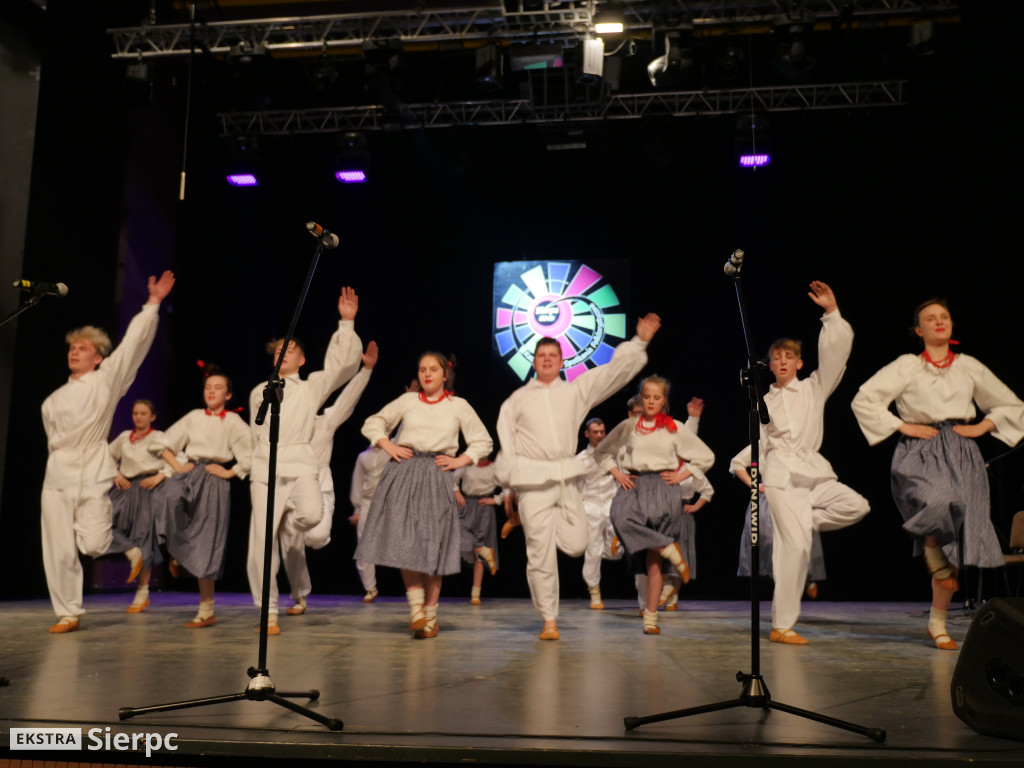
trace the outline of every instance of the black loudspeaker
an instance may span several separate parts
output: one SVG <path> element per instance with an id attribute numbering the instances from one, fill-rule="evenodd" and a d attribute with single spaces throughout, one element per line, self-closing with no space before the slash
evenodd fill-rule
<path id="1" fill-rule="evenodd" d="M 982 734 L 1024 741 L 1024 598 L 1010 599 L 997 598 L 990 601 L 978 610 L 967 633 L 953 675 L 951 686 L 952 703 L 955 714 L 970 727 Z"/>

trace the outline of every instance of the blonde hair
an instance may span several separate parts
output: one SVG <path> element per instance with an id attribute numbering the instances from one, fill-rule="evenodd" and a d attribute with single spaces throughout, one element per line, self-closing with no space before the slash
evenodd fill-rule
<path id="1" fill-rule="evenodd" d="M 669 395 L 670 385 L 669 381 L 665 378 L 655 374 L 644 378 L 640 383 L 637 399 L 642 399 L 643 388 L 648 384 L 661 385 L 665 399 L 662 409 L 663 413 L 668 414 Z"/>
<path id="2" fill-rule="evenodd" d="M 768 351 L 769 359 L 773 353 L 778 350 L 788 351 L 795 355 L 798 359 L 802 359 L 802 343 L 800 340 L 788 338 L 781 338 L 773 342 Z"/>
<path id="3" fill-rule="evenodd" d="M 94 346 L 96 353 L 105 358 L 109 355 L 112 349 L 112 344 L 108 335 L 100 328 L 90 325 L 74 329 L 68 332 L 65 338 L 66 343 L 69 345 L 76 341 L 84 340 L 90 343 Z"/>

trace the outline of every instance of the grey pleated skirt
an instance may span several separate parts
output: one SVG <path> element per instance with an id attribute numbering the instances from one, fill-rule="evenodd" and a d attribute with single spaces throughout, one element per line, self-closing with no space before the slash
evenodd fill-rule
<path id="1" fill-rule="evenodd" d="M 991 568 L 1005 565 L 1002 550 L 990 518 L 990 492 L 984 461 L 974 439 L 962 437 L 953 431 L 953 421 L 934 425 L 941 430 L 938 435 L 927 440 L 902 436 L 896 447 L 892 462 L 891 486 L 893 498 L 904 520 L 903 528 L 914 538 L 914 554 L 922 553 L 924 536 L 936 535 L 950 563 L 960 564 L 959 535 L 963 532 L 963 565 Z"/>
<path id="2" fill-rule="evenodd" d="M 452 474 L 435 466 L 435 455 L 416 452 L 412 458 L 389 462 L 371 502 L 362 536 L 353 559 L 378 565 L 432 574 L 450 575 L 460 571 L 460 536 L 458 508 L 455 501 Z"/>
<path id="3" fill-rule="evenodd" d="M 230 480 L 214 476 L 205 470 L 206 461 L 197 461 L 193 470 L 175 475 L 161 483 L 153 492 L 154 527 L 159 541 L 165 541 L 168 553 L 196 578 L 219 579 L 222 575 L 230 515 Z"/>
<path id="4" fill-rule="evenodd" d="M 109 492 L 113 510 L 112 528 L 119 533 L 134 546 L 138 546 L 142 552 L 144 566 L 158 565 L 164 560 L 156 540 L 153 510 L 153 500 L 156 489 L 147 489 L 140 486 L 140 482 L 145 476 L 131 479 L 129 489 L 114 488 Z"/>
<path id="5" fill-rule="evenodd" d="M 683 500 L 678 485 L 669 486 L 656 472 L 645 472 L 636 477 L 633 489 L 627 490 L 620 488 L 612 501 L 610 515 L 613 526 L 621 544 L 630 558 L 630 567 L 633 572 L 646 572 L 646 551 L 653 548 L 661 549 L 680 539 L 684 526 L 683 517 L 691 518 L 688 522 L 692 531 L 693 519 L 682 512 Z M 689 547 L 683 547 L 683 555 L 689 565 L 689 556 L 693 554 L 692 534 Z"/>
<path id="6" fill-rule="evenodd" d="M 763 492 L 759 497 L 759 576 L 773 578 L 772 560 L 773 524 L 769 505 Z M 820 533 L 815 530 L 812 534 L 811 554 L 808 571 L 808 580 L 818 582 L 827 579 Z M 748 502 L 745 514 L 744 528 L 741 537 L 737 575 L 750 578 L 751 570 L 750 517 L 751 507 Z"/>
<path id="7" fill-rule="evenodd" d="M 495 565 L 499 565 L 497 543 L 498 536 L 495 507 L 479 505 L 479 497 L 465 496 L 466 502 L 464 507 L 459 508 L 460 546 L 463 562 L 472 565 L 477 561 L 475 550 L 480 547 L 485 546 L 493 549 Z"/>

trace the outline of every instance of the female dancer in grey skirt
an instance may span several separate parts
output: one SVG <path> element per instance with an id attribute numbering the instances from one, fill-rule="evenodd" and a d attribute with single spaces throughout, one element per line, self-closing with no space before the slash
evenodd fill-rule
<path id="1" fill-rule="evenodd" d="M 153 510 L 153 491 L 170 473 L 169 467 L 160 455 L 165 447 L 163 433 L 154 429 L 152 425 L 156 418 L 154 405 L 150 400 L 140 399 L 133 402 L 132 417 L 134 429 L 122 432 L 110 444 L 111 455 L 118 464 L 118 471 L 110 497 L 113 509 L 112 525 L 142 550 L 143 564 L 135 597 L 125 612 L 140 613 L 150 605 L 149 588 L 152 566 L 163 561 L 155 533 Z"/>
<path id="2" fill-rule="evenodd" d="M 669 382 L 659 376 L 649 376 L 641 382 L 640 393 L 642 411 L 639 417 L 621 422 L 595 449 L 595 458 L 598 465 L 613 475 L 621 488 L 612 502 L 610 516 L 617 535 L 627 553 L 634 557 L 635 567 L 646 571 L 648 577 L 647 600 L 643 628 L 644 634 L 658 634 L 657 609 L 662 589 L 661 558 L 669 559 L 686 584 L 689 580 L 689 569 L 677 540 L 681 534 L 683 498 L 677 485 L 691 475 L 689 468 L 678 469 L 683 459 L 704 473 L 715 461 L 712 451 L 684 425 L 667 415 Z M 621 464 L 625 471 L 616 467 L 616 457 L 621 447 L 623 451 Z M 635 556 L 645 551 L 647 556 L 639 562 Z"/>
<path id="3" fill-rule="evenodd" d="M 989 487 L 984 463 L 974 439 L 988 432 L 1009 445 L 1015 445 L 1024 434 L 1024 403 L 975 358 L 950 351 L 952 321 L 945 299 L 932 299 L 921 304 L 914 312 L 914 330 L 925 345 L 921 355 L 904 354 L 878 372 L 861 387 L 851 406 L 869 443 L 875 445 L 898 431 L 902 434 L 892 460 L 892 492 L 906 529 L 915 539 L 915 554 L 922 548 L 932 580 L 933 598 L 928 633 L 939 649 L 952 650 L 958 647 L 945 630 L 946 613 L 957 584 L 958 536 L 962 527 L 964 541 L 963 564 L 981 567 L 997 567 L 1005 562 L 989 516 Z M 975 401 L 986 415 L 979 423 L 971 423 L 976 416 Z M 888 411 L 894 400 L 899 417 Z"/>
<path id="4" fill-rule="evenodd" d="M 437 609 L 443 576 L 460 570 L 460 540 L 459 519 L 451 471 L 472 464 L 491 453 L 493 443 L 485 427 L 468 402 L 452 394 L 453 371 L 446 356 L 430 351 L 420 356 L 418 368 L 419 392 L 407 392 L 365 421 L 361 434 L 391 456 L 372 501 L 354 559 L 401 569 L 411 613 L 410 628 L 417 638 L 434 638 L 438 632 Z M 396 445 L 387 436 L 401 423 L 402 429 Z M 457 456 L 460 430 L 467 444 L 464 454 Z"/>

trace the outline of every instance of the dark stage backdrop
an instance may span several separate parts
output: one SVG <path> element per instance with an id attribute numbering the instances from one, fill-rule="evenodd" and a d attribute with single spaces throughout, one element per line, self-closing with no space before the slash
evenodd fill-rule
<path id="1" fill-rule="evenodd" d="M 198 81 L 189 143 L 188 197 L 178 203 L 175 167 L 181 158 L 182 71 L 163 75 L 151 107 L 129 106 L 106 54 L 103 23 L 71 3 L 52 2 L 52 18 L 79 59 L 55 44 L 44 65 L 25 271 L 66 280 L 74 292 L 67 302 L 42 307 L 19 328 L 0 532 L 8 550 L 0 561 L 0 589 L 6 597 L 45 595 L 39 547 L 38 499 L 46 453 L 38 406 L 65 378 L 63 332 L 93 321 L 115 328 L 142 303 L 144 276 L 172 266 L 179 280 L 163 311 L 161 338 L 139 375 L 133 396 L 155 396 L 163 428 L 200 402 L 201 378 L 194 360 L 215 361 L 234 376 L 237 405 L 270 370 L 264 342 L 285 330 L 314 247 L 303 223 L 313 219 L 339 234 L 343 243 L 322 259 L 298 329 L 314 370 L 335 323 L 338 286 L 353 285 L 361 297 L 357 331 L 380 345 L 381 361 L 351 421 L 337 432 L 334 465 L 338 501 L 332 545 L 309 556 L 316 592 L 360 592 L 351 558 L 355 534 L 345 522 L 351 463 L 365 444 L 357 429 L 365 417 L 402 392 L 423 348 L 455 353 L 459 389 L 490 426 L 517 379 L 492 352 L 492 278 L 495 261 L 616 259 L 627 263 L 630 323 L 646 311 L 664 318 L 646 369 L 670 377 L 676 414 L 694 394 L 707 402 L 700 435 L 716 453 L 715 501 L 698 516 L 699 577 L 685 595 L 743 598 L 749 587 L 734 574 L 747 493 L 727 473 L 728 459 L 746 444 L 746 395 L 737 378 L 745 358 L 734 287 L 721 268 L 733 248 L 746 250 L 745 283 L 759 351 L 781 334 L 804 338 L 807 372 L 815 368 L 819 311 L 805 295 L 811 279 L 828 281 L 857 334 L 846 376 L 827 406 L 824 452 L 843 480 L 867 496 L 874 511 L 856 527 L 823 536 L 829 577 L 821 594 L 834 599 L 929 599 L 928 581 L 903 532 L 888 489 L 892 441 L 871 449 L 859 432 L 848 405 L 861 382 L 900 353 L 916 350 L 908 331 L 913 306 L 935 294 L 950 298 L 961 350 L 977 356 L 1018 393 L 1024 393 L 1019 334 L 1013 330 L 1022 272 L 1013 249 L 1021 153 L 1011 100 L 1001 99 L 1019 62 L 1005 17 L 966 7 L 946 51 L 913 81 L 909 107 L 772 115 L 773 163 L 754 173 L 735 168 L 732 117 L 620 122 L 601 126 L 581 152 L 548 152 L 533 126 L 371 133 L 372 175 L 369 185 L 338 185 L 333 178 L 331 137 L 296 137 L 262 142 L 266 183 L 252 190 L 226 188 L 211 102 Z M 1016 454 L 994 466 L 993 516 L 1004 533 L 1023 500 L 1024 459 Z M 243 590 L 249 489 L 235 481 L 229 558 L 222 588 Z M 502 569 L 484 594 L 527 596 L 521 534 L 502 544 Z M 631 581 L 616 564 L 606 564 L 604 588 L 610 597 L 632 595 Z M 563 562 L 563 594 L 584 595 L 581 560 Z M 596 411 L 612 426 L 623 416 L 628 388 Z M 1001 453 L 1006 446 L 988 436 L 979 442 L 986 457 Z M 448 596 L 469 591 L 465 574 L 445 586 Z M 383 589 L 398 593 L 398 574 L 384 574 Z M 89 115 L 68 130 L 69 106 Z M 130 426 L 124 409 L 114 431 Z"/>

